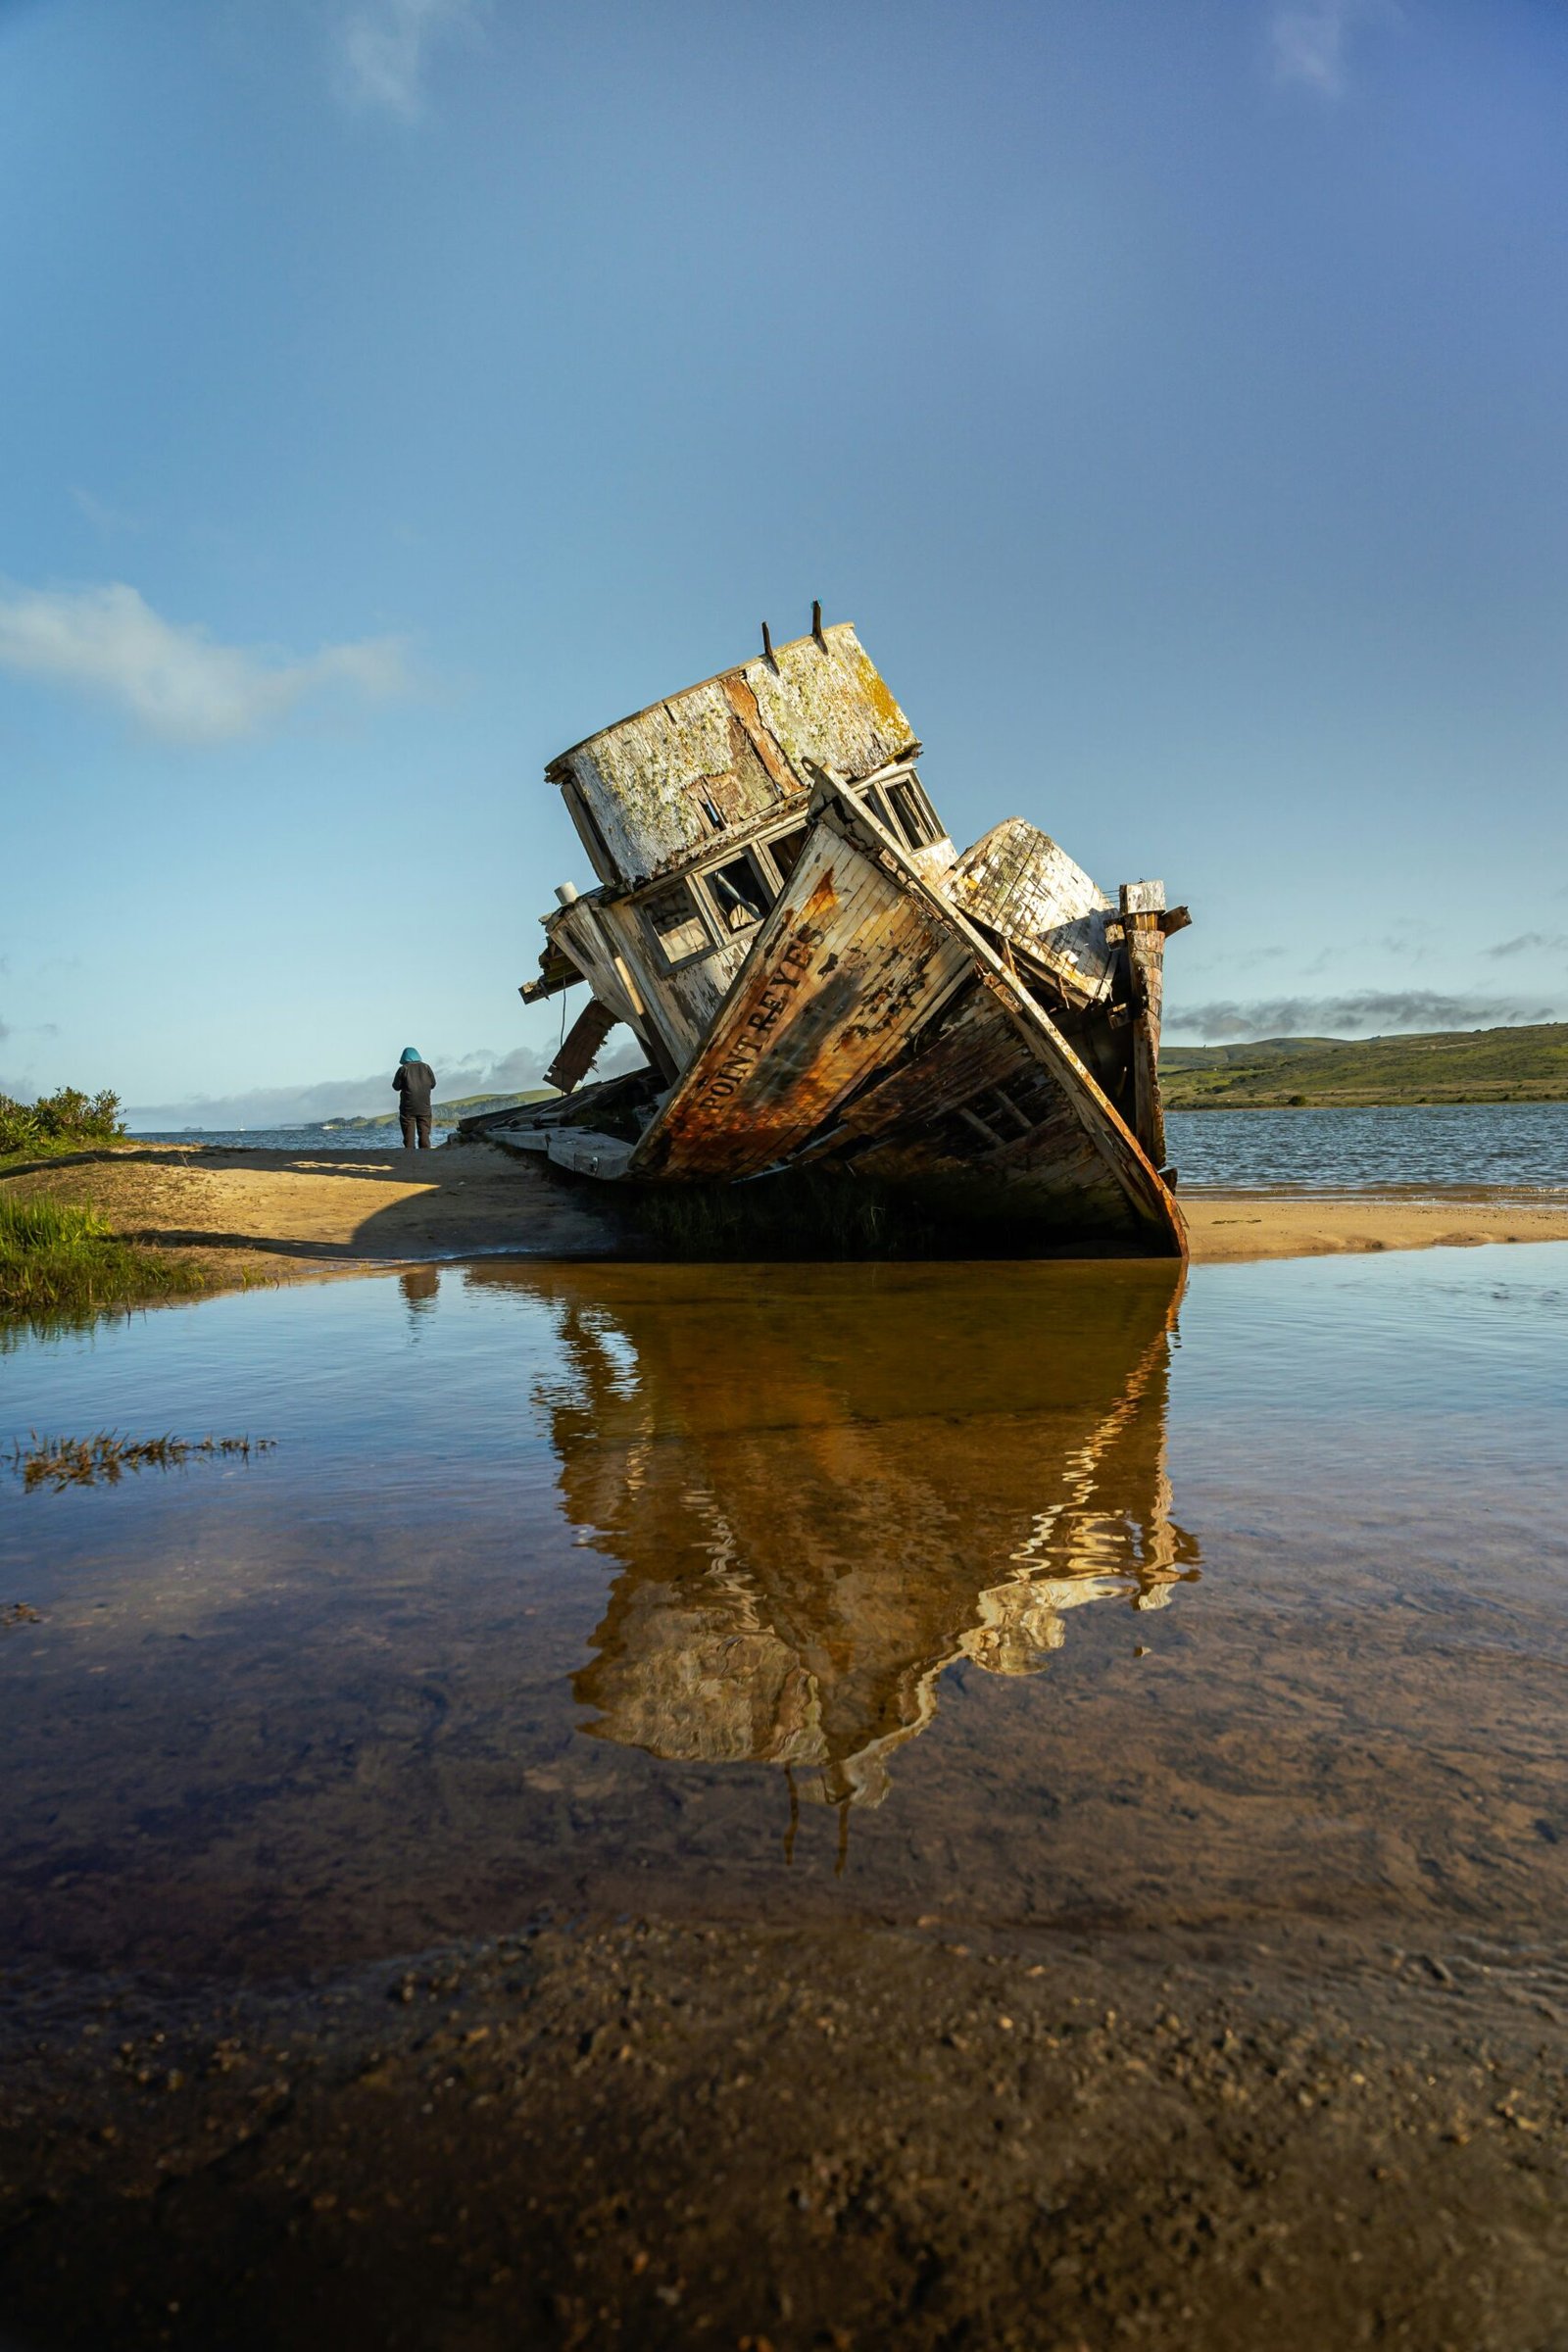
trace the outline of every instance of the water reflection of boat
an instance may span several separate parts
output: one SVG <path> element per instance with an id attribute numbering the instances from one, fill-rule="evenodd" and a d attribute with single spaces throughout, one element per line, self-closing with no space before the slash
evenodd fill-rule
<path id="1" fill-rule="evenodd" d="M 1034 1674 L 1062 1643 L 1070 1611 L 1095 1600 L 1157 1609 L 1196 1568 L 1197 1547 L 1172 1520 L 1164 1436 L 1169 1347 L 1181 1283 L 1170 1268 L 972 1268 L 889 1279 L 851 1269 L 802 1269 L 782 1297 L 748 1269 L 617 1268 L 550 1277 L 571 1377 L 548 1397 L 567 1515 L 619 1570 L 576 1690 L 596 1735 L 681 1761 L 761 1760 L 790 1767 L 803 1794 L 830 1803 L 881 1800 L 890 1752 L 932 1721 L 942 1672 L 964 1659 L 992 1674 Z"/>

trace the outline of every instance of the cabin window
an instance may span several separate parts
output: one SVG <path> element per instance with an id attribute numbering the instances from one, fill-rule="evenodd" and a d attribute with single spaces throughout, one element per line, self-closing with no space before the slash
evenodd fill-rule
<path id="1" fill-rule="evenodd" d="M 710 941 L 702 913 L 689 884 L 683 880 L 674 883 L 643 902 L 643 911 L 668 966 L 674 967 L 710 951 Z"/>
<path id="2" fill-rule="evenodd" d="M 731 933 L 751 927 L 765 913 L 774 894 L 757 862 L 750 856 L 744 856 L 707 873 L 706 879 L 717 908 L 721 924 Z"/>
<path id="3" fill-rule="evenodd" d="M 781 881 L 787 881 L 798 863 L 806 842 L 807 828 L 802 826 L 774 838 L 766 846 Z"/>
<path id="4" fill-rule="evenodd" d="M 862 789 L 862 801 L 885 831 L 896 835 L 897 831 L 886 801 L 880 788 L 874 785 Z"/>
<path id="5" fill-rule="evenodd" d="M 871 784 L 858 788 L 862 804 L 888 833 L 914 852 L 940 839 L 940 829 L 915 779 L 911 775 L 898 777 L 886 786 Z"/>
<path id="6" fill-rule="evenodd" d="M 935 826 L 920 795 L 911 780 L 902 779 L 888 786 L 887 798 L 894 814 L 898 831 L 911 851 L 927 846 L 938 837 Z"/>

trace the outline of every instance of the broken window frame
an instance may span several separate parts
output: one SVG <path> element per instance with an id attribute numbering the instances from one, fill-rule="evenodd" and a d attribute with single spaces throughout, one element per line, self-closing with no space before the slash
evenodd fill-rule
<path id="1" fill-rule="evenodd" d="M 879 774 L 851 787 L 854 795 L 886 834 L 912 856 L 944 839 L 943 829 L 913 768 Z"/>
<path id="2" fill-rule="evenodd" d="M 686 872 L 664 880 L 638 902 L 638 912 L 656 957 L 655 970 L 663 975 L 680 971 L 711 955 L 716 945 L 711 912 L 695 875 Z M 689 919 L 702 933 L 701 944 L 676 955 L 672 954 L 652 910 L 662 900 L 673 899 L 677 893 L 684 893 L 690 909 Z"/>
<path id="3" fill-rule="evenodd" d="M 910 770 L 887 779 L 884 788 L 884 797 L 896 820 L 895 828 L 912 853 L 932 846 L 943 837 L 942 829 L 914 772 Z"/>
<path id="4" fill-rule="evenodd" d="M 761 845 L 752 843 L 705 868 L 696 877 L 708 902 L 721 944 L 745 935 L 764 920 L 780 888 L 757 852 Z M 727 869 L 746 866 L 760 898 L 760 906 L 755 906 L 727 878 Z M 748 908 L 748 919 L 738 923 L 732 920 L 732 909 L 722 894 L 726 890 L 732 894 L 736 906 Z"/>
<path id="5" fill-rule="evenodd" d="M 797 867 L 809 830 L 808 820 L 802 820 L 759 845 L 781 892 L 786 886 Z M 779 845 L 792 841 L 797 845 L 794 856 L 787 866 L 780 861 L 778 855 Z"/>
<path id="6" fill-rule="evenodd" d="M 766 916 L 794 869 L 809 830 L 808 822 L 801 817 L 775 835 L 728 846 L 728 854 L 702 866 L 686 868 L 640 893 L 634 901 L 655 958 L 655 972 L 662 975 L 679 971 L 755 931 Z M 684 887 L 704 933 L 704 943 L 671 961 L 650 908 L 663 897 Z M 747 863 L 763 906 L 743 924 L 731 929 L 723 895 L 713 885 L 722 878 L 725 867 Z M 800 847 L 787 872 L 772 854 L 773 841 L 798 841 Z"/>

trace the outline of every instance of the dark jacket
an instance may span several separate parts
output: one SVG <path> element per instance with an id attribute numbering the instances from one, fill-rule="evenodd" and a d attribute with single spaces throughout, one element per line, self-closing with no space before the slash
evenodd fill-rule
<path id="1" fill-rule="evenodd" d="M 394 1072 L 393 1089 L 402 1095 L 401 1112 L 427 1119 L 431 1113 L 431 1099 L 436 1080 L 435 1074 L 428 1064 L 421 1061 L 416 1063 L 400 1064 Z"/>

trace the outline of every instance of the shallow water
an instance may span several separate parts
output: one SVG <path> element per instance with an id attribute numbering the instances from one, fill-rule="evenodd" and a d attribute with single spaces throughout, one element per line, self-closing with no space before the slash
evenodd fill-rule
<path id="1" fill-rule="evenodd" d="M 361 1129 L 307 1126 L 219 1130 L 136 1131 L 129 1140 L 145 1144 L 200 1145 L 213 1150 L 272 1151 L 303 1152 L 360 1150 L 378 1152 L 402 1149 L 400 1128 L 396 1123 L 386 1127 Z M 456 1126 L 436 1118 L 432 1123 L 432 1144 L 440 1144 L 456 1133 Z"/>
<path id="2" fill-rule="evenodd" d="M 1182 1186 L 1339 1192 L 1385 1188 L 1446 1193 L 1457 1188 L 1510 1187 L 1540 1193 L 1544 1200 L 1568 1195 L 1568 1102 L 1196 1111 L 1167 1113 L 1167 1152 L 1179 1168 Z"/>
<path id="3" fill-rule="evenodd" d="M 5 1724 L 0 1959 L 45 1954 L 191 1975 L 326 1965 L 514 1926 L 544 1903 L 741 1917 L 861 1916 L 1124 1926 L 1380 1918 L 1402 1942 L 1464 1937 L 1500 1968 L 1568 1920 L 1562 1744 L 1568 1712 L 1568 1561 L 1560 1457 L 1568 1245 L 1197 1269 L 1186 1287 L 1143 1266 L 698 1267 L 488 1265 L 226 1298 L 24 1348 L 0 1365 L 0 1434 L 250 1434 L 277 1450 L 57 1492 L 0 1480 L 0 1718 Z"/>

